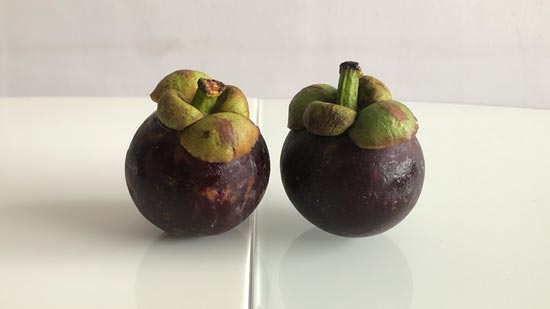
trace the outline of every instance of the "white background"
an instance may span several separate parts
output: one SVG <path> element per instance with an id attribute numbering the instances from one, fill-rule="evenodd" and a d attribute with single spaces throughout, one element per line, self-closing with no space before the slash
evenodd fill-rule
<path id="1" fill-rule="evenodd" d="M 339 63 L 344 60 L 360 61 L 365 73 L 377 76 L 389 85 L 396 99 L 524 106 L 550 108 L 550 1 L 538 0 L 475 0 L 367 1 L 257 1 L 249 0 L 236 2 L 208 0 L 200 1 L 73 1 L 69 0 L 29 1 L 0 0 L 0 96 L 146 96 L 164 75 L 178 68 L 195 68 L 227 83 L 239 85 L 250 97 L 288 98 L 306 85 L 320 82 L 336 84 Z"/>

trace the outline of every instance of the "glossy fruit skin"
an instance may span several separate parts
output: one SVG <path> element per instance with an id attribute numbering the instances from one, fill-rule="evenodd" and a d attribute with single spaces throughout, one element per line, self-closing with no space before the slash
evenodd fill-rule
<path id="1" fill-rule="evenodd" d="M 192 156 L 180 145 L 178 132 L 167 128 L 159 122 L 156 112 L 149 116 L 137 131 L 131 143 L 126 156 L 125 171 L 127 185 L 134 203 L 145 218 L 168 233 L 178 235 L 202 236 L 220 234 L 233 228 L 246 219 L 255 209 L 264 195 L 268 182 L 270 171 L 269 155 L 266 144 L 261 135 L 250 153 L 228 163 L 211 163 L 202 161 Z"/>
<path id="2" fill-rule="evenodd" d="M 286 192 L 293 205 L 305 218 L 318 227 L 332 234 L 349 237 L 363 237 L 381 233 L 391 228 L 404 219 L 414 206 L 421 193 L 424 177 L 424 159 L 422 149 L 416 137 L 397 146 L 375 150 L 362 149 L 354 145 L 346 133 L 335 137 L 323 137 L 311 134 L 305 130 L 289 132 L 283 146 L 280 164 L 282 180 Z"/>

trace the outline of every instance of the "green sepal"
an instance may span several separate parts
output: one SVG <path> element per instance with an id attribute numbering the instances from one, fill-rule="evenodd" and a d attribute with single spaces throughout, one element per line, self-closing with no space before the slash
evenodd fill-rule
<path id="1" fill-rule="evenodd" d="M 244 93 L 237 86 L 227 85 L 224 92 L 219 96 L 215 107 L 214 108 L 213 113 L 226 112 L 230 112 L 238 114 L 248 118 L 249 116 L 249 107 L 247 99 Z"/>
<path id="2" fill-rule="evenodd" d="M 161 96 L 163 92 L 169 89 L 174 89 L 178 91 L 182 94 L 182 97 L 185 102 L 191 103 L 193 99 L 198 88 L 198 79 L 203 78 L 211 79 L 208 75 L 199 71 L 193 70 L 179 70 L 173 72 L 166 76 L 161 80 L 153 91 L 150 96 L 153 101 L 158 103 Z"/>
<path id="3" fill-rule="evenodd" d="M 303 115 L 307 106 L 313 101 L 332 102 L 336 102 L 337 94 L 337 89 L 332 86 L 325 84 L 315 84 L 304 88 L 297 93 L 290 102 L 289 109 L 288 128 L 294 130 L 299 130 L 304 129 Z"/>
<path id="4" fill-rule="evenodd" d="M 360 111 L 356 118 L 355 122 L 349 130 L 348 133 L 354 144 L 361 148 L 368 149 L 381 149 L 394 146 L 409 140 L 415 135 L 418 129 L 417 120 L 410 110 L 402 103 L 390 100 L 388 101 L 381 101 L 375 102 Z"/>
<path id="5" fill-rule="evenodd" d="M 318 101 L 315 101 L 308 105 L 304 113 L 304 124 L 306 129 L 311 133 L 322 136 L 336 136 L 345 132 L 354 122 L 357 113 L 352 109 L 342 105 Z"/>
<path id="6" fill-rule="evenodd" d="M 174 89 L 170 89 L 165 91 L 159 99 L 159 102 L 157 106 L 157 114 L 161 123 L 167 127 L 174 130 L 182 130 L 186 127 L 203 118 L 203 114 L 196 108 L 184 101 L 183 96 L 180 92 Z"/>
<path id="7" fill-rule="evenodd" d="M 239 158 L 249 153 L 257 141 L 260 135 L 259 130 L 249 119 L 239 114 L 228 112 L 209 114 L 180 133 L 180 143 L 192 156 L 203 161 L 214 163 L 226 163 Z"/>
<path id="8" fill-rule="evenodd" d="M 364 75 L 359 79 L 358 98 L 357 104 L 358 104 L 359 111 L 371 104 L 378 101 L 383 101 L 392 100 L 392 95 L 390 91 L 386 85 L 378 79 L 372 76 L 368 76 Z"/>

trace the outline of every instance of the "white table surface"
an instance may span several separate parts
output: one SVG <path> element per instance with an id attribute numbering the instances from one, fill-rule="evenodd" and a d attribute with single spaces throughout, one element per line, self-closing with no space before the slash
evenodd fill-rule
<path id="1" fill-rule="evenodd" d="M 548 193 L 550 182 L 550 111 L 446 104 L 408 103 L 420 122 L 419 139 L 423 147 L 426 161 L 426 177 L 423 192 L 415 208 L 403 222 L 383 235 L 359 239 L 338 238 L 316 229 L 293 208 L 283 190 L 278 169 L 280 150 L 285 136 L 288 100 L 251 100 L 254 120 L 258 121 L 270 151 L 272 171 L 269 187 L 257 212 L 237 228 L 223 235 L 196 239 L 171 239 L 144 219 L 134 207 L 125 185 L 123 167 L 125 152 L 136 129 L 155 107 L 148 99 L 122 98 L 1 98 L 0 103 L 0 303 L 1 308 L 352 308 L 550 308 L 550 200 Z"/>
<path id="2" fill-rule="evenodd" d="M 129 196 L 124 177 L 124 161 L 127 148 L 137 128 L 157 106 L 148 99 L 98 98 L 76 98 L 12 99 L 6 98 L 0 100 L 0 308 L 244 308 L 248 308 L 251 232 L 250 219 L 233 230 L 220 236 L 191 239 L 171 239 L 141 216 Z M 256 100 L 251 100 L 252 119 L 256 119 Z"/>

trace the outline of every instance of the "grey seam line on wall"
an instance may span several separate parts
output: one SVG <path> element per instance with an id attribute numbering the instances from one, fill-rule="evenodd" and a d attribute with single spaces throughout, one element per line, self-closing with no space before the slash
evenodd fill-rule
<path id="1" fill-rule="evenodd" d="M 251 230 L 250 245 L 249 264 L 248 297 L 248 309 L 253 309 L 254 303 L 254 294 L 255 276 L 256 240 L 256 221 L 257 207 L 252 215 L 251 222 Z M 257 99 L 256 110 L 256 117 L 257 125 L 260 129 L 261 134 L 261 103 L 262 103 L 260 99 Z"/>

